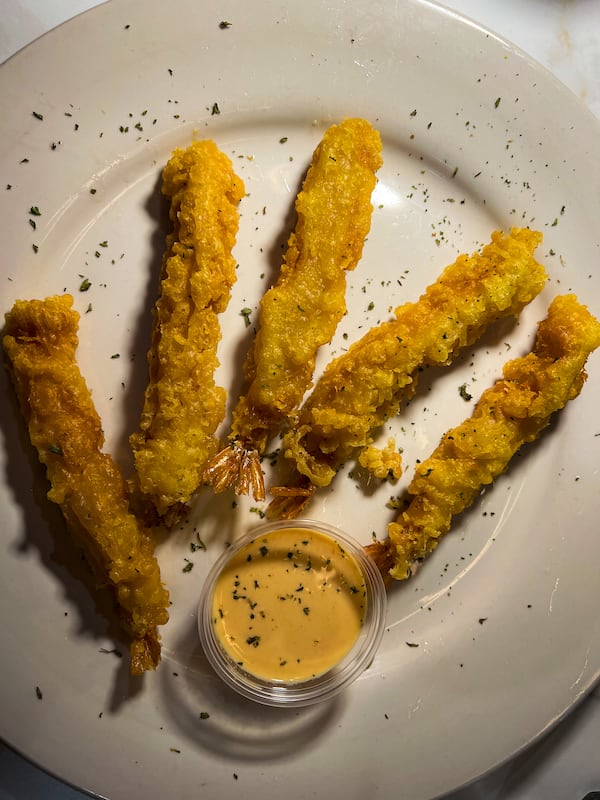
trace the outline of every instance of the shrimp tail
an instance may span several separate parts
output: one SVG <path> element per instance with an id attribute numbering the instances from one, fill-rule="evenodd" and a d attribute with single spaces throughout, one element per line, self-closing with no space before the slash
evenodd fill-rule
<path id="1" fill-rule="evenodd" d="M 295 518 L 301 513 L 316 491 L 316 487 L 306 479 L 297 485 L 292 487 L 284 486 L 273 486 L 269 490 L 274 499 L 272 500 L 267 508 L 266 515 L 269 519 L 282 519 L 287 520 Z"/>
<path id="2" fill-rule="evenodd" d="M 367 554 L 373 561 L 384 579 L 384 583 L 388 586 L 392 583 L 390 572 L 393 568 L 395 563 L 395 548 L 391 540 L 389 538 L 382 540 L 375 540 L 364 548 Z"/>
<path id="3" fill-rule="evenodd" d="M 220 493 L 232 487 L 237 495 L 251 495 L 256 502 L 265 500 L 265 493 L 264 478 L 260 462 L 259 450 L 246 448 L 235 442 L 224 448 L 209 461 L 204 470 L 203 481 L 212 486 L 215 493 Z"/>

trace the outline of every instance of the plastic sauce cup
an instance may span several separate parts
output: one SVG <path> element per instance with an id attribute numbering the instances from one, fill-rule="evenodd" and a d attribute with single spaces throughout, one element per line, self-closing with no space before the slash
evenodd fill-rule
<path id="1" fill-rule="evenodd" d="M 267 523 L 252 530 L 235 542 L 217 561 L 209 573 L 201 595 L 198 613 L 199 634 L 207 659 L 224 682 L 246 698 L 272 706 L 302 706 L 327 700 L 351 684 L 371 662 L 381 641 L 386 619 L 387 598 L 385 586 L 379 571 L 362 546 L 346 533 L 322 522 L 306 519 Z"/>

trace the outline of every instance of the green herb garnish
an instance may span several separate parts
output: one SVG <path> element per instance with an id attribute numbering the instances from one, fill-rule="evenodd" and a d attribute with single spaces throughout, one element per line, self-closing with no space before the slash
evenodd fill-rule
<path id="1" fill-rule="evenodd" d="M 467 387 L 466 383 L 464 383 L 458 388 L 459 393 L 463 400 L 468 401 L 472 400 L 472 395 L 467 391 Z"/>

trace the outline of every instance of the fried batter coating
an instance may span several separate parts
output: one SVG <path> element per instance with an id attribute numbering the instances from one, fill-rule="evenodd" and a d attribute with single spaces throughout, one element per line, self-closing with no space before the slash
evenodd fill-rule
<path id="1" fill-rule="evenodd" d="M 123 628 L 131 638 L 130 668 L 133 675 L 155 668 L 160 659 L 160 642 L 156 626 L 167 623 L 169 596 L 162 583 L 151 540 L 130 511 L 125 481 L 111 456 L 101 451 L 104 441 L 103 431 L 88 388 L 75 361 L 79 315 L 72 308 L 72 296 L 64 295 L 41 300 L 17 301 L 6 317 L 3 345 L 9 369 L 32 442 L 46 470 L 51 486 L 47 497 L 59 505 L 75 540 L 81 545 L 93 569 L 98 585 L 110 587 L 115 595 Z"/>
<path id="2" fill-rule="evenodd" d="M 286 458 L 294 462 L 296 469 L 315 487 L 328 486 L 339 468 L 360 449 L 371 444 L 374 431 L 388 419 L 398 413 L 401 403 L 412 396 L 416 389 L 418 373 L 423 367 L 448 365 L 460 349 L 475 342 L 490 324 L 502 317 L 515 316 L 541 291 L 547 278 L 544 268 L 536 261 L 533 254 L 542 237 L 540 233 L 525 229 L 513 229 L 508 236 L 496 230 L 492 235 L 491 242 L 473 255 L 460 255 L 425 292 L 416 303 L 407 303 L 395 309 L 395 318 L 373 328 L 344 354 L 331 362 L 300 410 L 297 421 L 284 438 L 282 450 Z M 270 515 L 292 516 L 300 510 L 292 501 L 283 506 L 275 500 Z"/>
<path id="3" fill-rule="evenodd" d="M 259 329 L 244 366 L 247 389 L 234 410 L 228 447 L 207 467 L 205 478 L 218 492 L 235 484 L 237 493 L 252 491 L 256 499 L 264 499 L 264 485 L 259 459 L 268 441 L 296 411 L 311 384 L 317 350 L 332 339 L 340 319 L 345 313 L 346 272 L 355 268 L 362 254 L 364 241 L 370 229 L 372 210 L 370 198 L 376 182 L 375 173 L 382 164 L 380 135 L 363 119 L 348 119 L 329 128 L 316 149 L 302 188 L 296 200 L 297 224 L 289 239 L 278 280 L 264 295 L 260 304 Z"/>
<path id="4" fill-rule="evenodd" d="M 189 148 L 175 150 L 163 171 L 162 192 L 171 200 L 170 213 L 174 231 L 167 237 L 159 294 L 155 307 L 152 340 L 148 354 L 149 374 L 139 431 L 130 437 L 140 489 L 153 503 L 158 514 L 167 525 L 176 521 L 201 482 L 204 466 L 219 448 L 214 432 L 225 416 L 226 390 L 215 384 L 214 371 L 218 365 L 217 348 L 221 335 L 218 315 L 227 307 L 236 274 L 232 250 L 236 239 L 239 218 L 237 206 L 245 191 L 243 181 L 234 174 L 230 159 L 210 140 L 194 142 Z"/>
<path id="5" fill-rule="evenodd" d="M 361 466 L 368 471 L 375 477 L 380 479 L 391 478 L 395 480 L 399 479 L 402 474 L 402 458 L 401 453 L 397 450 L 394 437 L 388 439 L 386 446 L 382 450 L 373 446 L 368 446 L 362 449 L 359 455 L 358 461 Z"/>
<path id="6" fill-rule="evenodd" d="M 388 539 L 368 548 L 384 573 L 389 571 L 393 578 L 400 580 L 410 577 L 415 565 L 436 548 L 442 536 L 450 529 L 452 518 L 472 504 L 484 486 L 488 485 L 507 468 L 511 458 L 523 445 L 536 439 L 549 423 L 551 416 L 579 394 L 587 377 L 584 367 L 589 354 L 600 345 L 600 324 L 574 295 L 557 296 L 550 306 L 547 318 L 539 324 L 533 351 L 524 357 L 508 361 L 503 370 L 503 377 L 483 393 L 471 417 L 446 433 L 432 455 L 418 466 L 408 489 L 412 499 L 406 510 L 388 526 Z"/>

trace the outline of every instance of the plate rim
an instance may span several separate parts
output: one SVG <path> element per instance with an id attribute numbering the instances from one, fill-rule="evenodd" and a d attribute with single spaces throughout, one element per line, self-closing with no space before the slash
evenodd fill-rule
<path id="1" fill-rule="evenodd" d="M 544 67 L 529 57 L 523 51 L 507 42 L 496 34 L 488 31 L 479 24 L 440 4 L 426 0 L 411 0 L 405 5 L 415 7 L 427 7 L 452 18 L 460 24 L 465 22 L 484 35 L 491 35 L 495 41 L 512 52 L 520 59 L 525 58 L 535 70 L 542 70 L 545 76 L 545 80 L 551 79 L 556 89 L 575 99 L 580 106 L 580 110 L 588 115 L 589 119 L 597 125 L 598 121 L 585 106 L 582 101 L 573 94 Z M 75 18 L 64 23 L 59 28 L 44 35 L 44 39 L 68 26 L 75 26 L 81 17 L 110 8 L 110 4 L 103 4 L 80 14 Z M 34 51 L 36 44 L 41 40 L 36 40 L 2 65 L 2 69 L 27 50 Z M 567 707 L 558 719 L 553 719 L 549 725 L 556 725 L 575 706 L 574 704 Z M 523 744 L 521 749 L 528 747 L 531 743 L 545 734 L 549 728 L 547 727 L 536 736 Z M 600 676 L 600 665 L 596 676 L 588 687 L 587 692 L 591 689 Z M 124 2 L 118 10 L 115 5 L 115 13 L 121 13 L 121 8 L 126 8 L 128 4 Z M 520 749 L 506 756 L 507 760 L 515 755 Z M 499 764 L 494 764 L 488 769 L 492 769 Z M 138 4 L 130 3 L 132 8 Z M 52 775 L 52 771 L 46 770 Z M 581 696 L 576 702 L 581 700 Z"/>

